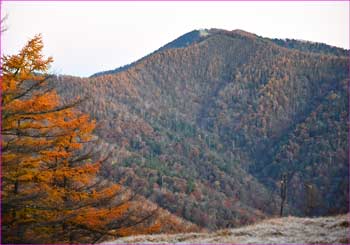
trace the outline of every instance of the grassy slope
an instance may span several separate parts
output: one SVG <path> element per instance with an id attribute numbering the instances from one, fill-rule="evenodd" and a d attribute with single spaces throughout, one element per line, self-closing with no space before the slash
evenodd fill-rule
<path id="1" fill-rule="evenodd" d="M 212 233 L 184 233 L 173 235 L 157 235 L 137 236 L 122 238 L 114 241 L 108 242 L 108 244 L 135 243 L 163 243 L 209 244 L 217 243 L 256 244 L 289 244 L 287 243 L 320 244 L 350 243 L 349 221 L 350 217 L 348 213 L 347 215 L 332 216 L 317 218 L 300 218 L 294 217 L 276 218 L 263 221 L 256 224 L 235 229 L 228 229 L 222 230 Z"/>

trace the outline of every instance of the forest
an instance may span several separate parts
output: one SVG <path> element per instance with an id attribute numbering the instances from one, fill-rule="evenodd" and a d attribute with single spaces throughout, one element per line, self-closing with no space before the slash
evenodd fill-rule
<path id="1" fill-rule="evenodd" d="M 53 59 L 42 56 L 43 43 L 40 35 L 30 40 L 18 54 L 2 57 L 2 122 L 1 126 L 2 144 L 2 243 L 98 243 L 109 239 L 138 234 L 169 233 L 208 231 L 250 224 L 268 217 L 292 215 L 306 217 L 331 215 L 349 212 L 348 117 L 349 51 L 323 44 L 292 40 L 268 39 L 240 30 L 230 31 L 211 29 L 204 32 L 195 30 L 184 35 L 135 62 L 115 70 L 100 72 L 86 78 L 47 73 Z"/>

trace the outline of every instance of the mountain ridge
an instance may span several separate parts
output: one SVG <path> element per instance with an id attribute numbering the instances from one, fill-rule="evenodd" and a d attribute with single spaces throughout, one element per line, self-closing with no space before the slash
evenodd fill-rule
<path id="1" fill-rule="evenodd" d="M 349 56 L 350 50 L 318 42 L 313 42 L 305 40 L 290 39 L 288 38 L 284 39 L 270 38 L 263 37 L 240 29 L 229 31 L 223 29 L 213 28 L 208 29 L 198 29 L 188 32 L 181 36 L 166 44 L 160 48 L 145 56 L 129 64 L 111 70 L 101 71 L 93 74 L 89 77 L 94 77 L 109 74 L 114 74 L 125 70 L 141 61 L 150 56 L 158 52 L 173 48 L 182 48 L 195 43 L 202 41 L 212 35 L 218 34 L 221 35 L 228 35 L 228 36 L 236 34 L 242 36 L 252 38 L 260 38 L 264 40 L 269 41 L 281 47 L 284 47 L 288 49 L 293 49 L 302 51 L 306 51 L 308 49 L 312 50 L 309 52 L 324 54 L 336 54 L 340 56 Z M 201 37 L 201 32 L 208 33 Z M 324 49 L 326 51 L 320 51 L 320 49 Z"/>
<path id="2" fill-rule="evenodd" d="M 197 39 L 198 33 L 190 34 L 197 41 L 187 46 L 188 39 L 180 37 L 180 43 L 173 43 L 162 50 L 149 55 L 118 72 L 84 79 L 64 76 L 57 77 L 54 82 L 60 94 L 64 99 L 83 94 L 92 98 L 79 108 L 90 114 L 99 124 L 97 136 L 106 143 L 104 150 L 112 152 L 111 161 L 105 165 L 103 175 L 116 181 L 127 177 L 126 185 L 131 188 L 143 186 L 142 194 L 169 211 L 198 225 L 212 230 L 225 227 L 234 227 L 250 223 L 278 213 L 281 200 L 279 194 L 280 175 L 289 175 L 288 190 L 289 195 L 285 208 L 285 213 L 297 215 L 321 215 L 348 212 L 349 200 L 347 189 L 348 184 L 347 125 L 347 91 L 349 59 L 333 49 L 323 51 L 324 46 L 312 47 L 304 44 L 295 48 L 288 48 L 288 43 L 280 45 L 253 34 L 237 31 L 212 30 L 213 34 L 204 36 L 203 40 Z M 299 49 L 311 48 L 306 52 Z"/>

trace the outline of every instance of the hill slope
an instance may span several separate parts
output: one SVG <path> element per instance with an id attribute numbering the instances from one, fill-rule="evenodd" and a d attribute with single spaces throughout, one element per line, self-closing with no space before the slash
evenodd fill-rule
<path id="1" fill-rule="evenodd" d="M 260 37 L 240 30 L 233 31 L 211 30 L 195 31 L 172 42 L 150 55 L 120 70 L 84 79 L 66 76 L 57 77 L 54 82 L 60 94 L 67 99 L 81 95 L 90 97 L 80 108 L 97 120 L 99 126 L 97 134 L 104 143 L 101 150 L 113 152 L 110 162 L 104 166 L 104 176 L 117 181 L 124 180 L 125 184 L 146 196 L 163 208 L 200 226 L 212 229 L 237 226 L 250 223 L 279 212 L 280 198 L 280 178 L 284 173 L 288 176 L 286 213 L 302 215 L 322 215 L 348 212 L 349 200 L 347 131 L 348 105 L 347 85 L 349 81 L 349 58 L 343 55 L 349 52 L 325 45 L 314 46 L 296 41 L 292 45 Z"/>
<path id="2" fill-rule="evenodd" d="M 295 243 L 300 244 L 336 244 L 343 243 L 347 244 L 350 242 L 349 215 L 338 216 L 317 218 L 304 218 L 290 217 L 270 219 L 253 225 L 235 229 L 230 229 L 222 230 L 212 233 L 194 233 L 170 235 L 155 235 L 139 236 L 123 238 L 103 244 L 134 244 L 141 243 L 164 244 L 214 244 L 287 244 Z"/>

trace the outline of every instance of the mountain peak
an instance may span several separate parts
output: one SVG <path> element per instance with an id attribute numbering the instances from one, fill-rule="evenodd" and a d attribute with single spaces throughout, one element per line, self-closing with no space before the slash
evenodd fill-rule
<path id="1" fill-rule="evenodd" d="M 91 77 L 94 77 L 109 74 L 114 74 L 123 71 L 136 64 L 140 62 L 146 58 L 156 53 L 170 49 L 185 48 L 195 44 L 199 43 L 208 39 L 214 36 L 223 36 L 236 38 L 248 40 L 263 40 L 266 45 L 273 44 L 285 48 L 293 50 L 298 50 L 304 52 L 320 54 L 325 54 L 339 56 L 349 56 L 349 51 L 344 49 L 330 46 L 326 44 L 309 42 L 310 41 L 303 41 L 292 39 L 276 39 L 266 38 L 257 35 L 253 33 L 248 32 L 241 29 L 227 30 L 216 28 L 202 28 L 200 29 L 196 29 L 184 34 L 183 35 L 168 43 L 151 53 L 130 64 L 117 68 L 113 70 L 104 71 L 93 74 Z"/>
<path id="2" fill-rule="evenodd" d="M 209 29 L 199 29 L 198 31 L 200 36 L 203 37 L 208 36 L 210 34 L 208 30 Z"/>
<path id="3" fill-rule="evenodd" d="M 194 30 L 183 35 L 170 42 L 159 49 L 158 51 L 161 51 L 166 49 L 175 48 L 181 48 L 186 47 L 192 44 L 200 41 L 204 38 L 205 38 L 211 34 L 210 30 L 206 29 L 197 29 L 199 30 Z"/>

